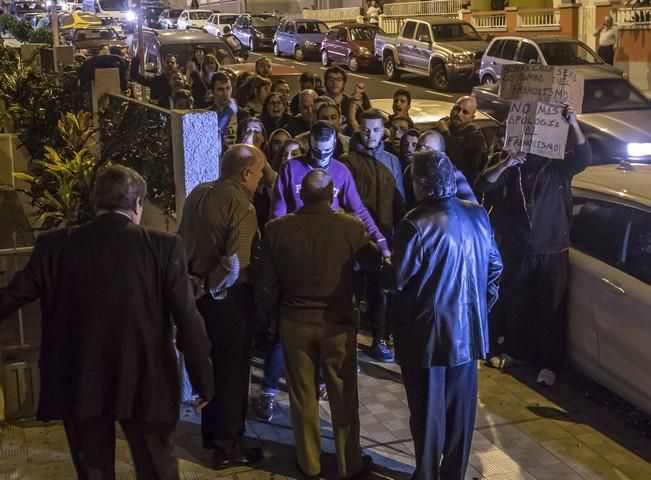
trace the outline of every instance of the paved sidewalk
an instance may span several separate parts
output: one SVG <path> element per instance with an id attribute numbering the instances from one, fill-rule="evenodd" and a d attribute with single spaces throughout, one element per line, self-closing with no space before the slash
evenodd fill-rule
<path id="1" fill-rule="evenodd" d="M 553 389 L 543 389 L 529 383 L 535 372 L 520 369 L 510 374 L 480 366 L 479 406 L 472 454 L 467 479 L 515 480 L 594 480 L 651 480 L 651 442 L 609 417 L 608 412 L 580 398 L 572 386 L 562 382 Z M 405 395 L 397 366 L 376 363 L 364 353 L 360 353 L 360 410 L 362 445 L 375 460 L 374 479 L 408 479 L 414 465 L 413 448 L 408 427 L 408 414 Z M 242 468 L 216 472 L 209 469 L 210 452 L 200 449 L 199 418 L 192 408 L 184 408 L 176 437 L 183 479 L 198 480 L 225 478 L 236 480 L 296 478 L 293 439 L 290 423 L 287 393 L 280 392 L 278 409 L 271 423 L 265 424 L 251 419 L 247 424 L 249 443 L 265 447 L 266 460 L 255 469 Z M 3 427 L 0 433 L 0 480 L 71 479 L 74 475 L 62 426 L 26 422 Z M 327 403 L 321 402 L 324 479 L 336 478 L 336 467 L 333 455 L 334 447 Z M 117 479 L 124 480 L 134 478 L 126 442 L 118 439 L 117 454 Z M 254 384 L 261 379 L 260 363 L 253 367 Z M 367 351 L 370 339 L 360 336 L 362 352 Z M 251 390 L 257 394 L 257 384 Z"/>

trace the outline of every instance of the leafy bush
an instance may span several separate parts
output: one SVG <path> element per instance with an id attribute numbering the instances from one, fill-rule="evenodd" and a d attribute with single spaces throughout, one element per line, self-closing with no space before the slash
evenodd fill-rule
<path id="1" fill-rule="evenodd" d="M 53 46 L 53 36 L 51 30 L 48 28 L 40 28 L 31 31 L 29 37 L 29 42 L 34 43 L 44 43 L 49 46 Z"/>
<path id="2" fill-rule="evenodd" d="M 18 22 L 18 20 L 13 15 L 7 14 L 4 14 L 0 15 L 0 30 L 5 30 L 9 32 L 14 28 Z"/>

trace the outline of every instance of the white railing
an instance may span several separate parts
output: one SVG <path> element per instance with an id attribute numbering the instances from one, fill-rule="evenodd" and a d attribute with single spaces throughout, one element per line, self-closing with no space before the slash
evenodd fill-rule
<path id="1" fill-rule="evenodd" d="M 339 22 L 349 20 L 355 20 L 361 13 L 360 7 L 348 7 L 346 8 L 340 8 L 325 10 L 314 10 L 304 9 L 302 12 L 302 18 L 311 19 L 318 19 L 327 22 Z"/>
<path id="2" fill-rule="evenodd" d="M 631 29 L 641 27 L 647 28 L 651 26 L 651 8 L 645 7 L 641 8 L 621 8 L 612 10 L 614 21 L 618 28 Z"/>
<path id="3" fill-rule="evenodd" d="M 477 31 L 507 31 L 507 19 L 506 14 L 497 14 L 487 15 L 477 14 L 473 14 L 472 18 L 472 22 L 474 26 Z"/>
<path id="4" fill-rule="evenodd" d="M 397 35 L 402 25 L 403 18 L 399 17 L 389 17 L 384 15 L 380 15 L 379 20 L 379 26 L 385 33 L 389 34 L 393 34 Z"/>
<path id="5" fill-rule="evenodd" d="M 383 13 L 388 16 L 399 16 L 403 17 L 425 15 L 457 15 L 458 11 L 462 8 L 462 0 L 428 0 L 430 1 L 412 2 L 401 2 L 385 4 Z"/>
<path id="6" fill-rule="evenodd" d="M 280 17 L 285 20 L 290 20 L 299 19 L 303 18 L 303 13 L 301 12 L 288 12 L 286 13 L 280 13 Z"/>
<path id="7" fill-rule="evenodd" d="M 518 12 L 517 19 L 517 30 L 560 30 L 560 11 L 556 9 L 548 11 L 538 11 L 530 12 L 526 10 Z"/>

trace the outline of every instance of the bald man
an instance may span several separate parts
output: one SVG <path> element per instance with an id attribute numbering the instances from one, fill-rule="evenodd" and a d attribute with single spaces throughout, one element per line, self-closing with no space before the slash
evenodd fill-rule
<path id="1" fill-rule="evenodd" d="M 204 448 L 213 449 L 212 468 L 219 469 L 252 464 L 263 458 L 261 449 L 244 449 L 240 443 L 244 432 L 248 395 L 253 332 L 253 289 L 251 267 L 254 262 L 254 253 L 259 242 L 256 213 L 252 201 L 263 174 L 265 157 L 262 151 L 253 145 L 235 144 L 222 156 L 221 177 L 215 181 L 201 184 L 194 188 L 185 202 L 179 232 L 184 241 L 199 311 L 203 317 L 213 347 L 211 353 L 214 371 L 216 395 L 202 411 L 202 439 Z"/>
<path id="2" fill-rule="evenodd" d="M 317 118 L 316 102 L 318 95 L 316 91 L 311 89 L 307 89 L 300 92 L 298 104 L 299 113 L 293 117 L 287 125 L 286 130 L 294 137 L 310 130 L 311 126 L 316 122 Z"/>
<path id="3" fill-rule="evenodd" d="M 462 171 L 464 175 L 473 187 L 486 162 L 487 156 L 487 147 L 483 135 L 472 123 L 475 117 L 477 106 L 476 98 L 469 96 L 463 96 L 457 100 L 451 111 L 449 116 L 438 121 L 434 128 L 443 135 L 445 142 L 445 151 L 456 168 Z"/>
<path id="4" fill-rule="evenodd" d="M 297 211 L 270 221 L 266 227 L 256 291 L 256 301 L 268 313 L 278 312 L 280 336 L 285 358 L 285 376 L 287 381 L 298 466 L 304 478 L 317 478 L 321 472 L 320 459 L 319 407 L 315 378 L 321 365 L 327 388 L 332 418 L 339 478 L 361 478 L 370 468 L 370 457 L 361 455 L 358 416 L 356 323 L 353 316 L 352 273 L 356 264 L 367 270 L 378 270 L 382 260 L 379 249 L 369 241 L 363 223 L 355 217 L 333 210 L 334 188 L 333 180 L 325 169 L 315 168 L 302 177 L 300 194 L 303 204 Z"/>

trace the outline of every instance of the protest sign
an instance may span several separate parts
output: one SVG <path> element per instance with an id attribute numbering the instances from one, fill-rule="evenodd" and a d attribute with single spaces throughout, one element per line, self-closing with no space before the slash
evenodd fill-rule
<path id="1" fill-rule="evenodd" d="M 523 102 L 539 102 L 557 105 L 570 104 L 576 109 L 577 113 L 581 113 L 582 109 L 584 80 L 581 75 L 568 68 L 534 64 L 516 64 L 512 65 L 504 65 L 502 73 L 499 91 L 499 99 Z"/>
<path id="2" fill-rule="evenodd" d="M 512 102 L 507 122 L 504 150 L 514 153 L 521 152 L 537 154 L 547 158 L 558 159 L 564 159 L 567 136 L 569 128 L 569 123 L 563 116 L 563 106 L 534 102 Z"/>

